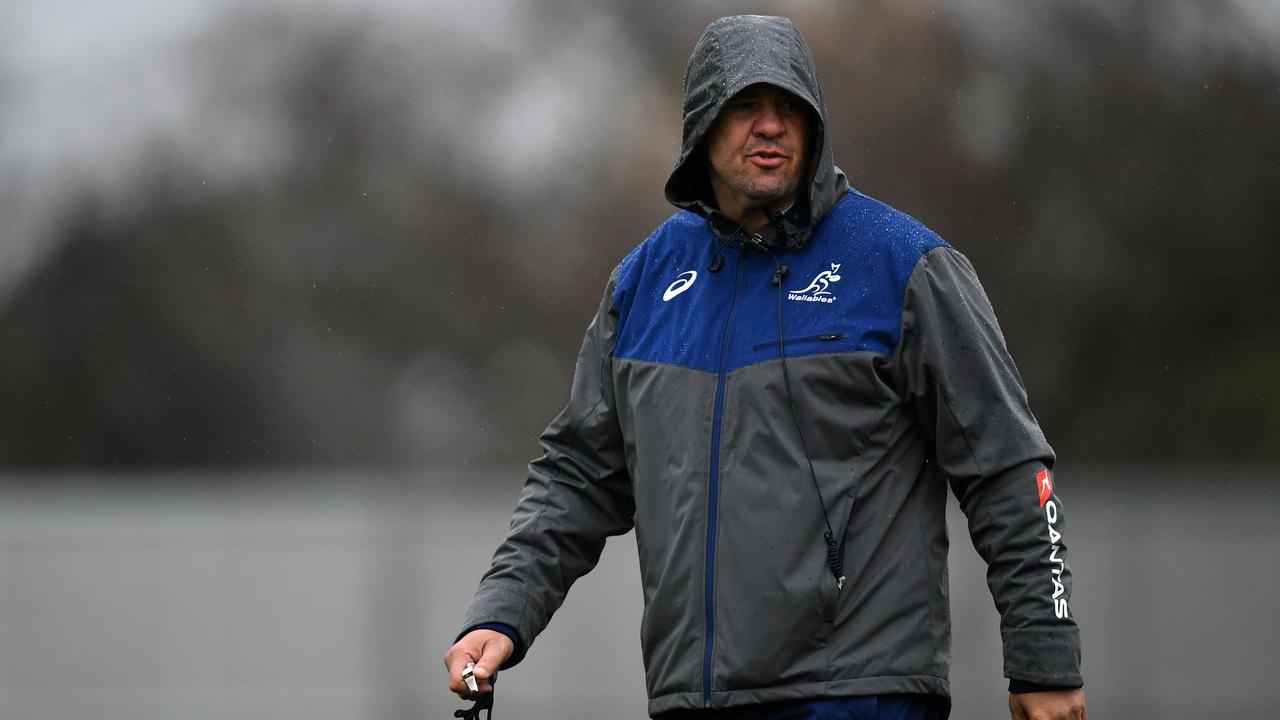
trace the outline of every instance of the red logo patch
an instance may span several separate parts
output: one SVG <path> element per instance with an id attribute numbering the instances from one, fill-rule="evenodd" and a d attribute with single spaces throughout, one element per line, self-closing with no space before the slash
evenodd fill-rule
<path id="1" fill-rule="evenodd" d="M 1039 496 L 1039 504 L 1042 508 L 1053 493 L 1053 483 L 1051 473 L 1046 469 L 1038 472 L 1035 477 Z"/>

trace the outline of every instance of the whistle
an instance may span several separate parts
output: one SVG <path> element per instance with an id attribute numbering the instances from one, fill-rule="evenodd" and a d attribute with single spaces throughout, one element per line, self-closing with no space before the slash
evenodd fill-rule
<path id="1" fill-rule="evenodd" d="M 463 671 L 462 676 L 470 692 L 474 694 L 478 692 L 478 686 L 474 674 L 474 662 L 468 662 Z"/>

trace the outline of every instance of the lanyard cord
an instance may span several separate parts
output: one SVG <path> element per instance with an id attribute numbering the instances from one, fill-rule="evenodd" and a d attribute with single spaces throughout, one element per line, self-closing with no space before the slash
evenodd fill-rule
<path id="1" fill-rule="evenodd" d="M 488 693 L 480 696 L 472 707 L 468 709 L 459 709 L 454 711 L 453 716 L 462 720 L 479 720 L 481 711 L 486 711 L 486 720 L 492 720 L 493 697 L 493 693 Z"/>
<path id="2" fill-rule="evenodd" d="M 482 710 L 486 712 L 486 720 L 492 720 L 492 712 L 496 691 L 496 684 L 497 674 L 495 673 L 491 678 L 490 682 L 493 687 L 489 693 L 480 694 L 475 700 L 474 705 L 468 709 L 459 709 L 454 711 L 453 717 L 462 720 L 480 720 L 480 714 Z"/>
<path id="3" fill-rule="evenodd" d="M 783 314 L 783 290 L 781 285 L 788 272 L 788 267 L 780 264 L 776 256 L 764 243 L 759 234 L 746 235 L 746 244 L 768 255 L 775 265 L 775 273 L 772 280 L 777 290 L 778 349 L 788 404 L 808 467 L 809 474 L 819 501 L 826 529 L 824 535 L 827 564 L 839 590 L 843 589 L 846 579 L 843 570 L 843 554 L 840 542 L 835 539 L 826 504 L 820 489 L 799 418 L 791 385 L 785 351 L 785 334 Z M 723 266 L 723 250 L 738 237 L 745 223 L 745 218 L 737 229 L 720 242 L 707 269 L 711 273 L 719 272 Z M 785 235 L 779 215 L 771 214 L 770 219 L 779 230 L 781 236 Z"/>
<path id="4" fill-rule="evenodd" d="M 717 247 L 709 264 L 706 269 L 712 273 L 717 273 L 722 269 L 724 264 L 723 251 L 730 243 L 736 240 L 741 244 L 744 241 L 738 236 L 746 222 L 745 218 L 733 232 L 723 238 Z"/>
<path id="5" fill-rule="evenodd" d="M 843 559 L 840 544 L 835 538 L 826 505 L 816 478 L 816 474 L 799 419 L 795 401 L 791 386 L 785 351 L 785 338 L 782 282 L 790 271 L 785 265 L 781 265 L 776 256 L 763 242 L 759 235 L 752 235 L 750 241 L 752 246 L 768 255 L 775 265 L 775 273 L 772 280 L 777 289 L 778 350 L 789 407 L 808 467 L 809 474 L 820 504 L 826 529 L 824 536 L 826 551 L 827 563 L 836 582 L 838 590 L 842 590 L 846 580 L 843 570 Z"/>

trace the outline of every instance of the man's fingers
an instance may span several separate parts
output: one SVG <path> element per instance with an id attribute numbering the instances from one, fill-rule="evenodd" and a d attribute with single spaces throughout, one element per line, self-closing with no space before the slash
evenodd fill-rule
<path id="1" fill-rule="evenodd" d="M 471 693 L 463 678 L 462 674 L 468 662 L 474 662 L 474 651 L 455 645 L 446 657 L 445 662 L 449 676 L 449 690 L 465 698 L 469 697 Z"/>
<path id="2" fill-rule="evenodd" d="M 480 658 L 476 661 L 475 674 L 478 679 L 490 680 L 497 672 L 500 667 L 510 658 L 514 651 L 514 644 L 511 639 L 504 634 L 487 630 L 482 637 L 482 643 L 480 647 Z"/>
<path id="3" fill-rule="evenodd" d="M 501 639 L 492 639 L 484 645 L 481 657 L 476 662 L 476 666 L 474 670 L 477 680 L 489 680 L 494 673 L 511 654 L 512 644 L 503 636 Z"/>
<path id="4" fill-rule="evenodd" d="M 483 694 L 493 692 L 493 681 L 498 669 L 513 654 L 515 647 L 511 639 L 502 633 L 485 629 L 470 632 L 456 643 L 445 657 L 445 663 L 449 673 L 449 690 L 466 699 L 472 699 L 476 693 L 472 693 L 466 684 L 462 674 L 468 662 L 475 662 L 472 673 L 477 685 L 477 692 Z"/>
<path id="5" fill-rule="evenodd" d="M 481 656 L 476 662 L 473 672 L 475 678 L 478 682 L 480 692 L 488 693 L 493 691 L 493 680 L 496 676 L 497 670 L 511 655 L 514 649 L 514 644 L 504 635 L 497 634 L 489 637 L 483 646 Z"/>
<path id="6" fill-rule="evenodd" d="M 462 676 L 462 671 L 465 666 L 465 662 L 462 666 L 455 669 L 451 669 L 450 673 L 449 690 L 465 698 L 470 696 L 471 692 Z"/>

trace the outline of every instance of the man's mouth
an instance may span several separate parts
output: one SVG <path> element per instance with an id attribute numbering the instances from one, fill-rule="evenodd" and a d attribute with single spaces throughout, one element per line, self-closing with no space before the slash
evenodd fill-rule
<path id="1" fill-rule="evenodd" d="M 764 169 L 770 169 L 778 167 L 785 163 L 789 156 L 780 150 L 763 148 L 749 152 L 747 156 L 749 161 L 753 164 Z"/>

